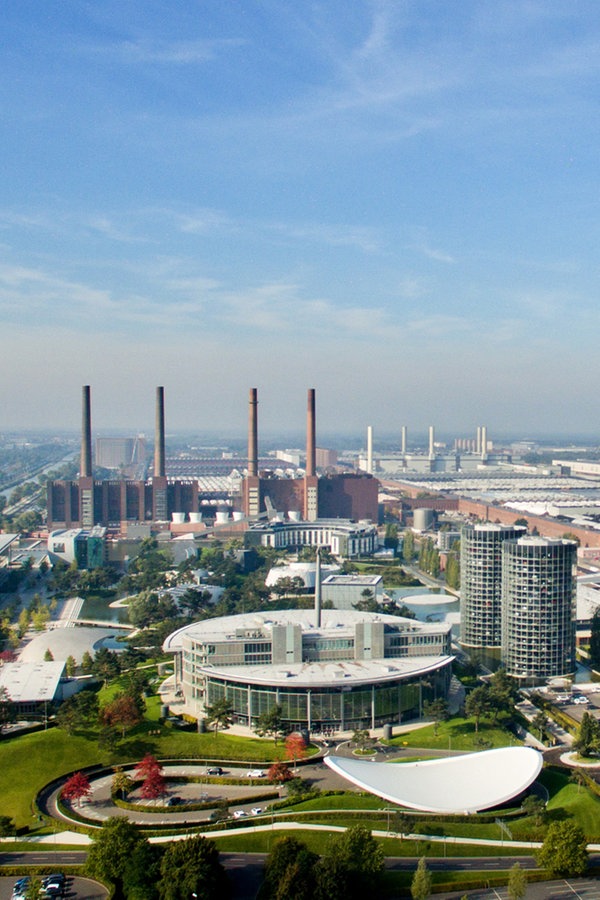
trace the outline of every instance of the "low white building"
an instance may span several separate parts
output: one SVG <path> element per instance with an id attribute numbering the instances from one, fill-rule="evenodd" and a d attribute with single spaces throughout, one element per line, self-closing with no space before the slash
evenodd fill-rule
<path id="1" fill-rule="evenodd" d="M 381 604 L 383 600 L 383 581 L 382 576 L 353 574 L 348 575 L 334 574 L 327 577 L 322 581 L 321 590 L 321 599 L 323 603 L 331 602 L 334 609 L 352 609 L 362 601 L 372 599 Z"/>

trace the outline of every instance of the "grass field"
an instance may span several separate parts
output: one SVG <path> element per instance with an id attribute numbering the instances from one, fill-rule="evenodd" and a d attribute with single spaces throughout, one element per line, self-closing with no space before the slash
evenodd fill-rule
<path id="1" fill-rule="evenodd" d="M 221 733 L 200 734 L 162 727 L 159 735 L 149 733 L 157 730 L 157 719 L 152 716 L 152 697 L 148 717 L 119 743 L 115 751 L 99 750 L 96 730 L 70 735 L 58 728 L 51 728 L 45 731 L 2 739 L 0 743 L 0 815 L 9 815 L 18 827 L 33 826 L 32 803 L 36 794 L 44 785 L 63 774 L 96 764 L 110 765 L 137 761 L 149 752 L 159 758 L 212 759 L 265 763 L 283 755 L 282 745 L 275 746 L 273 742 Z"/>
<path id="2" fill-rule="evenodd" d="M 397 736 L 386 742 L 389 746 L 398 747 L 413 747 L 444 750 L 461 750 L 470 751 L 515 745 L 520 743 L 513 734 L 500 726 L 495 726 L 488 722 L 480 721 L 478 732 L 475 731 L 475 723 L 473 719 L 458 717 L 454 717 L 445 722 L 439 723 L 436 734 L 435 726 L 431 724 Z"/>

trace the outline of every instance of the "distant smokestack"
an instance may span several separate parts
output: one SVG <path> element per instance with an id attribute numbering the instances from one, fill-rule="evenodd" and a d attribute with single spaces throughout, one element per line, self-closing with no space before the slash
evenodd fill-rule
<path id="1" fill-rule="evenodd" d="M 321 562 L 320 547 L 317 547 L 316 554 L 315 588 L 315 628 L 321 628 Z"/>
<path id="2" fill-rule="evenodd" d="M 373 474 L 373 428 L 370 424 L 367 428 L 367 470 L 368 474 Z"/>
<path id="3" fill-rule="evenodd" d="M 486 461 L 487 457 L 487 428 L 485 425 L 481 427 L 481 459 Z"/>
<path id="4" fill-rule="evenodd" d="M 92 477 L 92 456 L 91 433 L 91 415 L 90 386 L 87 385 L 82 387 L 82 438 L 81 449 L 80 472 L 80 477 Z"/>
<path id="5" fill-rule="evenodd" d="M 433 458 L 435 454 L 434 446 L 435 440 L 435 435 L 434 426 L 429 426 L 429 458 Z"/>
<path id="6" fill-rule="evenodd" d="M 315 402 L 315 389 L 308 389 L 307 417 L 307 436 L 306 459 L 306 476 L 315 476 L 316 462 L 316 425 Z"/>
<path id="7" fill-rule="evenodd" d="M 477 426 L 476 448 L 476 452 L 479 456 L 481 453 L 481 426 Z"/>
<path id="8" fill-rule="evenodd" d="M 165 457 L 165 429 L 164 406 L 164 387 L 160 386 L 156 390 L 156 407 L 155 430 L 154 474 L 155 477 L 165 477 L 166 472 Z"/>
<path id="9" fill-rule="evenodd" d="M 406 454 L 407 446 L 407 426 L 403 425 L 401 428 L 401 450 L 402 454 Z"/>
<path id="10" fill-rule="evenodd" d="M 258 476 L 258 431 L 257 408 L 258 403 L 257 398 L 257 388 L 251 388 L 249 392 L 249 418 L 248 441 L 248 476 Z"/>

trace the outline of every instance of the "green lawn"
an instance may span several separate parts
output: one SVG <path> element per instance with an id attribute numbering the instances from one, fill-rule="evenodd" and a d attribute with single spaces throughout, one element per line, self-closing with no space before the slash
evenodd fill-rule
<path id="1" fill-rule="evenodd" d="M 495 726 L 487 721 L 480 722 L 478 732 L 475 731 L 475 723 L 473 719 L 458 717 L 454 717 L 445 722 L 439 723 L 436 734 L 435 726 L 431 724 L 397 736 L 385 743 L 395 747 L 414 747 L 447 750 L 459 750 L 472 751 L 520 744 L 513 734 L 499 725 Z M 480 745 L 483 740 L 485 746 Z"/>
<path id="2" fill-rule="evenodd" d="M 280 831 L 275 830 L 251 834 L 240 834 L 223 837 L 213 838 L 221 851 L 255 852 L 260 853 L 269 852 L 276 839 L 291 836 L 304 843 L 312 851 L 319 854 L 323 852 L 324 843 L 329 839 L 326 832 L 299 829 Z M 451 852 L 448 846 L 445 852 L 443 843 L 430 842 L 426 839 L 416 842 L 391 837 L 378 839 L 384 850 L 385 855 L 399 857 L 427 855 L 433 857 L 454 856 L 459 857 L 470 856 L 477 857 L 490 855 L 490 848 L 467 844 L 452 845 Z M 494 847 L 492 856 L 514 855 L 514 849 L 499 847 Z"/>
<path id="3" fill-rule="evenodd" d="M 121 741 L 114 752 L 98 749 L 97 732 L 93 729 L 84 734 L 69 735 L 59 728 L 3 739 L 0 743 L 0 814 L 12 817 L 18 827 L 33 824 L 32 805 L 36 793 L 48 782 L 61 775 L 94 764 L 110 765 L 137 761 L 149 752 L 159 758 L 216 759 L 261 763 L 265 764 L 283 754 L 283 746 L 255 738 L 245 738 L 224 733 L 200 734 L 162 727 L 159 735 L 149 733 L 158 729 L 157 721 L 150 716 Z"/>

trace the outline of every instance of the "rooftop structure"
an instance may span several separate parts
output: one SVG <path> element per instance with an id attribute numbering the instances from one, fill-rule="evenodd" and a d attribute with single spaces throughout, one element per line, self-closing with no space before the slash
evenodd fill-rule
<path id="1" fill-rule="evenodd" d="M 232 616 L 193 623 L 171 634 L 164 643 L 163 650 L 174 653 L 177 686 L 183 690 L 187 712 L 202 717 L 204 708 L 225 697 L 232 702 L 234 722 L 254 726 L 260 715 L 279 703 L 283 719 L 290 728 L 342 730 L 369 727 L 421 716 L 423 701 L 446 695 L 451 671 L 450 627 L 444 624 L 425 624 L 394 616 L 324 609 L 273 611 Z"/>
<path id="2" fill-rule="evenodd" d="M 328 756 L 324 761 L 333 770 L 357 786 L 393 803 L 416 810 L 447 814 L 471 814 L 496 807 L 520 795 L 534 782 L 542 768 L 543 755 L 530 747 L 510 747 L 451 757 L 398 765 Z"/>

